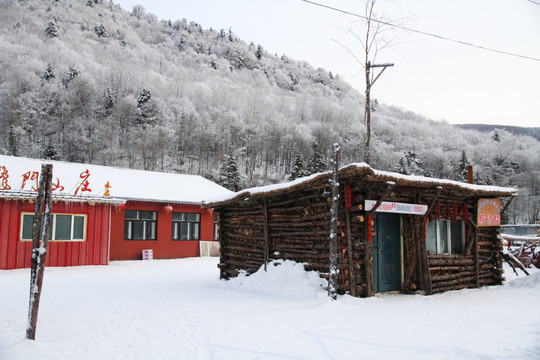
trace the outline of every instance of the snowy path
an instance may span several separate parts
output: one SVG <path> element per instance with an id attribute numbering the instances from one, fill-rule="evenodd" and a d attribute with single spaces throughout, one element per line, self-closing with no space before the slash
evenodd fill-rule
<path id="1" fill-rule="evenodd" d="M 540 359 L 540 271 L 528 278 L 521 276 L 503 286 L 451 292 L 433 296 L 393 295 L 362 299 L 344 296 L 335 302 L 329 301 L 318 277 L 289 262 L 277 267 L 270 267 L 269 272 L 227 281 L 218 280 L 217 258 L 193 258 L 176 260 L 112 262 L 110 266 L 98 267 L 46 268 L 45 277 L 35 343 L 24 339 L 28 305 L 29 270 L 0 271 L 0 359 L 163 359 L 434 359 Z"/>

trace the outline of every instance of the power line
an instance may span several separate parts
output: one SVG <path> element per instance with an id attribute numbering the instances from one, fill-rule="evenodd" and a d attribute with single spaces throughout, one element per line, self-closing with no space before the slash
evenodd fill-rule
<path id="1" fill-rule="evenodd" d="M 530 2 L 537 5 L 540 5 L 540 2 L 539 2 L 532 0 L 527 0 Z"/>
<path id="2" fill-rule="evenodd" d="M 495 49 L 482 46 L 471 43 L 442 36 L 410 28 L 396 24 L 375 19 L 368 19 L 367 17 L 351 12 L 315 2 L 308 0 L 300 0 L 306 3 L 324 8 L 345 14 L 379 23 L 380 24 L 389 26 L 416 33 L 423 35 L 464 45 L 477 48 L 484 50 L 506 55 L 517 57 L 540 62 L 540 58 L 536 58 L 523 55 Z M 530 0 L 528 1 L 535 2 Z"/>

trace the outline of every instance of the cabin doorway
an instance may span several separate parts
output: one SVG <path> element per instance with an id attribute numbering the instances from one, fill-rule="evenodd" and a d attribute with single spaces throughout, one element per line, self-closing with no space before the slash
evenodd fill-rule
<path id="1" fill-rule="evenodd" d="M 378 213 L 375 220 L 374 227 L 375 234 L 373 237 L 373 279 L 375 292 L 389 292 L 401 290 L 401 260 L 400 227 L 400 215 L 391 213 Z"/>

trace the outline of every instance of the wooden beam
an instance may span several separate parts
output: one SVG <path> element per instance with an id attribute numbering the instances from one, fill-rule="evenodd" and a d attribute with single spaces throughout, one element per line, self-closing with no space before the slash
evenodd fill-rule
<path id="1" fill-rule="evenodd" d="M 268 215 L 267 202 L 265 199 L 262 204 L 263 215 L 264 237 L 264 270 L 267 271 L 267 267 L 269 256 L 269 232 Z"/>
<path id="2" fill-rule="evenodd" d="M 386 197 L 387 197 L 395 185 L 396 184 L 395 182 L 387 181 L 386 184 L 387 184 L 387 188 L 386 191 L 380 199 L 379 197 L 379 199 L 374 206 L 370 211 L 371 214 L 374 214 L 377 209 L 381 204 Z"/>
<path id="3" fill-rule="evenodd" d="M 504 212 L 512 202 L 513 200 L 517 195 L 518 194 L 513 194 L 510 198 L 509 200 L 503 208 L 500 213 L 502 218 L 502 215 Z"/>
<path id="4" fill-rule="evenodd" d="M 441 192 L 443 188 L 440 186 L 438 186 L 436 187 L 437 191 L 434 198 L 432 200 L 428 207 L 428 208 L 425 214 L 424 213 L 424 217 L 428 216 L 428 215 L 431 211 Z"/>

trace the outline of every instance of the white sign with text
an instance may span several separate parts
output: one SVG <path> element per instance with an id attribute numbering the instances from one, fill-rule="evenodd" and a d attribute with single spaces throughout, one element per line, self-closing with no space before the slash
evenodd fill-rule
<path id="1" fill-rule="evenodd" d="M 397 213 L 404 214 L 423 215 L 427 212 L 428 206 L 426 205 L 415 204 L 392 202 L 387 202 L 383 201 L 376 210 L 376 212 L 380 212 Z M 365 200 L 365 210 L 368 211 L 372 210 L 375 205 L 378 201 L 370 200 Z"/>

